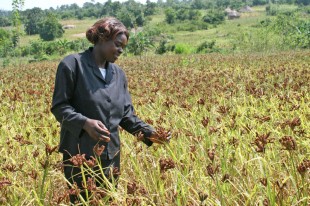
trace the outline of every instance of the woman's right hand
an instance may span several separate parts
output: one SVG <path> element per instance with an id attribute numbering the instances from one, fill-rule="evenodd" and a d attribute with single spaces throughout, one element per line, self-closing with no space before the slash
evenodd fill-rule
<path id="1" fill-rule="evenodd" d="M 110 140 L 110 136 L 109 138 L 110 133 L 106 127 L 101 121 L 93 119 L 90 119 L 88 118 L 85 123 L 83 127 L 84 130 L 88 133 L 90 137 L 96 141 L 100 141 L 109 142 Z"/>

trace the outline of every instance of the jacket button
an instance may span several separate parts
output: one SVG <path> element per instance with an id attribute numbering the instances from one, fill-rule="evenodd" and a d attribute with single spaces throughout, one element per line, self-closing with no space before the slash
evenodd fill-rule
<path id="1" fill-rule="evenodd" d="M 111 99 L 109 98 L 106 100 L 109 102 L 111 102 Z"/>

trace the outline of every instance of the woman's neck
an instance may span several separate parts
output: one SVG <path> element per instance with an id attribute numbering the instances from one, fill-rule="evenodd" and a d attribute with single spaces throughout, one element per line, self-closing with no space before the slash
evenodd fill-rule
<path id="1" fill-rule="evenodd" d="M 103 68 L 105 68 L 107 62 L 106 59 L 103 58 L 99 56 L 99 53 L 96 49 L 96 47 L 94 47 L 92 54 L 94 57 L 96 63 L 98 67 Z"/>

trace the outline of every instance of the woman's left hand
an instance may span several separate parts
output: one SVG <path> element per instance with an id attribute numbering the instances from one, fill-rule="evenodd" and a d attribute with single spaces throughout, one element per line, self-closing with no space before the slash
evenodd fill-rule
<path id="1" fill-rule="evenodd" d="M 166 143 L 170 143 L 169 142 L 171 138 L 171 132 L 165 133 L 167 134 L 162 135 L 156 132 L 153 132 L 151 136 L 148 138 L 154 143 L 162 144 Z"/>

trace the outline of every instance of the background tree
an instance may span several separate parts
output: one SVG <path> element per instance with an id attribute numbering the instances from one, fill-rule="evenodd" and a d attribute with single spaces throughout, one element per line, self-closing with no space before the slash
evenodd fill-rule
<path id="1" fill-rule="evenodd" d="M 176 18 L 176 13 L 174 9 L 172 8 L 167 8 L 165 11 L 165 19 L 168 24 L 173 24 L 175 22 Z"/>
<path id="2" fill-rule="evenodd" d="M 40 22 L 44 19 L 44 14 L 43 10 L 37 7 L 32 8 L 34 9 L 29 9 L 25 10 L 24 14 L 25 18 L 24 23 L 25 21 L 24 25 L 26 34 L 30 35 L 39 34 L 39 26 Z"/>
<path id="3" fill-rule="evenodd" d="M 145 22 L 145 18 L 143 13 L 142 12 L 135 17 L 135 22 L 137 26 L 143 26 Z"/>
<path id="4" fill-rule="evenodd" d="M 152 2 L 149 0 L 147 0 L 146 3 L 146 7 L 144 13 L 145 16 L 149 16 L 155 14 L 157 5 L 155 4 L 157 3 Z"/>
<path id="5" fill-rule="evenodd" d="M 304 6 L 310 5 L 310 1 L 308 0 L 296 0 L 296 3 L 301 5 L 305 5 Z"/>
<path id="6" fill-rule="evenodd" d="M 0 27 L 6 27 L 11 25 L 11 23 L 9 19 L 9 18 L 2 16 L 0 16 Z"/>
<path id="7" fill-rule="evenodd" d="M 203 21 L 207 23 L 215 25 L 223 23 L 225 20 L 225 13 L 223 11 L 213 10 L 209 12 L 203 17 Z"/>
<path id="8" fill-rule="evenodd" d="M 133 26 L 143 26 L 145 21 L 144 14 L 144 8 L 145 6 L 143 4 L 136 2 L 133 0 L 129 0 L 123 3 L 123 7 L 125 7 L 129 12 L 133 18 Z"/>
<path id="9" fill-rule="evenodd" d="M 40 38 L 46 41 L 50 41 L 63 36 L 64 31 L 61 24 L 58 21 L 58 20 L 54 14 L 50 13 L 48 13 L 46 17 L 40 22 L 39 27 L 40 28 L 39 30 Z"/>
<path id="10" fill-rule="evenodd" d="M 189 12 L 189 14 L 188 19 L 191 20 L 199 20 L 201 16 L 201 14 L 199 10 L 197 10 L 191 9 Z"/>
<path id="11" fill-rule="evenodd" d="M 226 8 L 226 7 L 230 6 L 230 0 L 217 0 L 216 3 L 216 7 L 219 8 Z"/>
<path id="12" fill-rule="evenodd" d="M 166 4 L 167 7 L 177 7 L 177 3 L 178 4 L 180 3 L 176 0 L 166 0 L 165 4 Z"/>
<path id="13" fill-rule="evenodd" d="M 260 5 L 264 5 L 268 3 L 268 0 L 253 0 L 252 4 L 253 6 Z"/>
<path id="14" fill-rule="evenodd" d="M 192 8 L 195 9 L 201 9 L 205 8 L 204 2 L 201 0 L 193 0 L 192 4 L 191 5 Z"/>
<path id="15" fill-rule="evenodd" d="M 24 0 L 13 0 L 12 3 L 12 22 L 14 27 L 15 27 L 13 31 L 12 41 L 15 48 L 19 43 L 21 34 L 21 21 L 20 12 L 24 4 Z"/>
<path id="16" fill-rule="evenodd" d="M 134 18 L 133 14 L 128 11 L 124 6 L 117 14 L 118 15 L 116 15 L 119 20 L 128 28 L 133 28 L 134 26 Z"/>
<path id="17" fill-rule="evenodd" d="M 191 10 L 186 8 L 182 8 L 176 11 L 176 18 L 179 20 L 183 21 L 187 19 L 189 19 L 189 10 Z"/>

